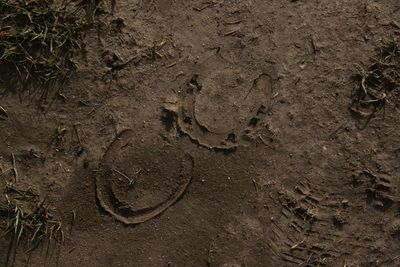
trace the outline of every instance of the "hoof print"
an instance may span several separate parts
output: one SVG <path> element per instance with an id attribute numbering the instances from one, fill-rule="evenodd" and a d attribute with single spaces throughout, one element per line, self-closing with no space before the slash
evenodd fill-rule
<path id="1" fill-rule="evenodd" d="M 244 137 L 253 129 L 259 127 L 259 122 L 267 112 L 268 108 L 271 104 L 273 80 L 270 74 L 262 72 L 255 75 L 256 71 L 239 66 L 234 65 L 217 58 L 212 58 L 201 65 L 194 75 L 190 79 L 185 88 L 183 89 L 179 100 L 173 99 L 167 100 L 164 109 L 176 114 L 177 127 L 180 131 L 189 136 L 191 140 L 210 149 L 232 150 L 240 146 L 246 146 L 250 140 Z"/>
<path id="2" fill-rule="evenodd" d="M 132 130 L 126 130 L 120 133 L 108 149 L 102 160 L 101 165 L 96 174 L 96 196 L 101 207 L 119 221 L 125 224 L 137 224 L 142 223 L 151 219 L 165 211 L 179 199 L 185 192 L 191 182 L 194 163 L 191 156 L 183 153 L 179 150 L 166 147 L 149 146 L 152 144 L 142 144 L 142 142 L 136 142 Z"/>

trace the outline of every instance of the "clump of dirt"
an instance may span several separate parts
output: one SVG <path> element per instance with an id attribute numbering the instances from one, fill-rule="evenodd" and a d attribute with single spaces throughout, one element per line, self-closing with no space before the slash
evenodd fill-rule
<path id="1" fill-rule="evenodd" d="M 389 229 L 388 230 L 391 235 L 396 238 L 400 239 L 400 219 L 398 219 L 394 220 L 389 226 Z"/>
<path id="2" fill-rule="evenodd" d="M 338 228 L 342 228 L 344 224 L 345 225 L 348 221 L 348 219 L 346 215 L 339 211 L 332 217 L 334 225 L 338 227 Z"/>

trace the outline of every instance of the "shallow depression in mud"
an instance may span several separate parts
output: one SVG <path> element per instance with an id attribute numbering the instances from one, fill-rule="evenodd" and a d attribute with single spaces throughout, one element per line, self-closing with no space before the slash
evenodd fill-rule
<path id="1" fill-rule="evenodd" d="M 169 101 L 169 110 L 176 113 L 179 129 L 199 144 L 209 148 L 224 149 L 229 149 L 248 144 L 249 138 L 245 138 L 258 129 L 257 122 L 265 115 L 268 108 L 270 108 L 273 88 L 273 83 L 271 75 L 265 71 L 255 70 L 241 66 L 234 65 L 220 58 L 214 57 L 203 62 L 187 84 L 180 97 L 180 99 L 175 101 L 172 109 Z"/>
<path id="2" fill-rule="evenodd" d="M 193 161 L 191 157 L 178 149 L 170 147 L 144 143 L 135 138 L 132 131 L 126 130 L 121 133 L 110 146 L 103 159 L 100 170 L 96 175 L 96 185 L 97 197 L 102 207 L 117 219 L 127 224 L 138 223 L 148 220 L 161 213 L 175 202 L 183 194 L 190 182 L 192 173 Z"/>

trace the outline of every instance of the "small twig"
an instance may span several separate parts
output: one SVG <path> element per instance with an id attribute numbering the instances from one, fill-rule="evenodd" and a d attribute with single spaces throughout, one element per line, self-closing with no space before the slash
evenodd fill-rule
<path id="1" fill-rule="evenodd" d="M 242 20 L 236 20 L 238 21 L 226 22 L 222 23 L 226 25 L 231 25 L 238 24 L 242 22 Z"/>
<path id="2" fill-rule="evenodd" d="M 124 68 L 133 61 L 137 59 L 138 57 L 139 56 L 135 56 L 131 58 L 126 61 L 121 63 L 122 62 L 113 62 L 111 68 L 113 71 L 116 70 L 122 70 Z"/>
<path id="3" fill-rule="evenodd" d="M 1 117 L 2 116 L 8 118 L 8 115 L 5 109 L 1 106 L 0 107 L 0 119 Z"/>
<path id="4" fill-rule="evenodd" d="M 173 62 L 175 63 L 172 63 L 166 66 L 166 68 L 170 68 L 176 65 L 178 62 Z"/>
<path id="5" fill-rule="evenodd" d="M 163 58 L 164 56 L 156 50 L 154 52 L 159 58 Z"/>
<path id="6" fill-rule="evenodd" d="M 384 98 L 376 98 L 378 99 L 364 100 L 360 100 L 360 103 L 367 104 L 378 102 L 383 101 L 386 99 Z"/>
<path id="7" fill-rule="evenodd" d="M 128 180 L 129 184 L 129 185 L 133 185 L 135 183 L 134 179 L 129 178 L 128 176 L 123 173 L 119 171 L 114 168 L 111 170 L 117 173 L 123 177 Z"/>
<path id="8" fill-rule="evenodd" d="M 72 211 L 72 216 L 70 229 L 70 233 L 72 233 L 73 228 L 75 224 L 76 216 L 76 212 L 74 211 Z"/>
<path id="9" fill-rule="evenodd" d="M 258 186 L 257 182 L 253 179 L 252 180 L 253 184 L 257 193 L 259 192 L 258 187 Z"/>
<path id="10" fill-rule="evenodd" d="M 275 99 L 277 97 L 279 97 L 277 96 L 281 93 L 277 92 L 272 96 L 272 99 Z"/>
<path id="11" fill-rule="evenodd" d="M 399 257 L 400 259 L 400 255 L 397 256 L 393 258 L 392 257 L 392 261 L 394 261 L 398 259 Z"/>
<path id="12" fill-rule="evenodd" d="M 361 85 L 363 90 L 366 96 L 367 94 L 368 96 L 368 93 L 366 89 L 365 82 L 366 81 L 365 77 L 362 77 Z"/>
<path id="13" fill-rule="evenodd" d="M 217 3 L 210 1 L 212 2 L 208 2 L 201 4 L 203 5 L 199 7 L 195 7 L 193 8 L 194 10 L 199 12 L 207 8 L 211 7 Z"/>
<path id="14" fill-rule="evenodd" d="M 77 124 L 74 124 L 73 127 L 77 140 L 79 144 L 81 143 L 80 136 L 77 128 Z"/>
<path id="15" fill-rule="evenodd" d="M 296 248 L 301 245 L 305 242 L 304 238 L 302 241 L 294 245 L 289 249 L 293 250 L 296 249 Z"/>
<path id="16" fill-rule="evenodd" d="M 310 36 L 311 41 L 311 45 L 313 50 L 313 54 L 317 54 L 320 50 L 316 44 L 315 40 L 313 35 Z"/>
<path id="17" fill-rule="evenodd" d="M 274 150 L 276 150 L 269 144 L 268 143 L 264 138 L 263 138 L 261 134 L 258 134 L 257 136 L 261 141 L 264 145 Z"/>
<path id="18" fill-rule="evenodd" d="M 224 34 L 224 36 L 227 36 L 232 35 L 238 32 L 240 29 L 237 29 L 233 30 Z"/>
<path id="19" fill-rule="evenodd" d="M 18 172 L 16 167 L 16 163 L 14 153 L 11 153 L 12 157 L 13 170 L 15 177 L 15 182 L 18 182 Z"/>

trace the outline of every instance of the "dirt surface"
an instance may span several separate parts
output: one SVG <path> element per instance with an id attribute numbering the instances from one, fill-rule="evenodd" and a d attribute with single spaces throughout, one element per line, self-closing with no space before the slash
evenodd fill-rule
<path id="1" fill-rule="evenodd" d="M 0 121 L 0 171 L 12 167 L 11 155 L 15 156 L 19 185 L 31 188 L 49 201 L 54 209 L 54 216 L 62 220 L 65 231 L 65 244 L 38 248 L 29 257 L 21 243 L 14 266 L 400 266 L 400 218 L 399 214 L 400 188 L 400 132 L 399 99 L 393 99 L 363 127 L 350 115 L 349 106 L 355 85 L 351 77 L 356 71 L 354 64 L 368 63 L 380 39 L 399 34 L 400 4 L 397 0 L 372 1 L 301 0 L 191 1 L 163 0 L 141 1 L 116 0 L 114 9 L 106 2 L 106 13 L 99 17 L 99 26 L 86 32 L 85 45 L 77 58 L 78 71 L 53 102 L 38 107 L 28 98 L 10 95 L 0 100 L 9 117 Z M 5 266 L 9 241 L 5 236 L 0 243 L 0 266 Z M 5 186 L 5 179 L 0 179 L 0 190 Z"/>

